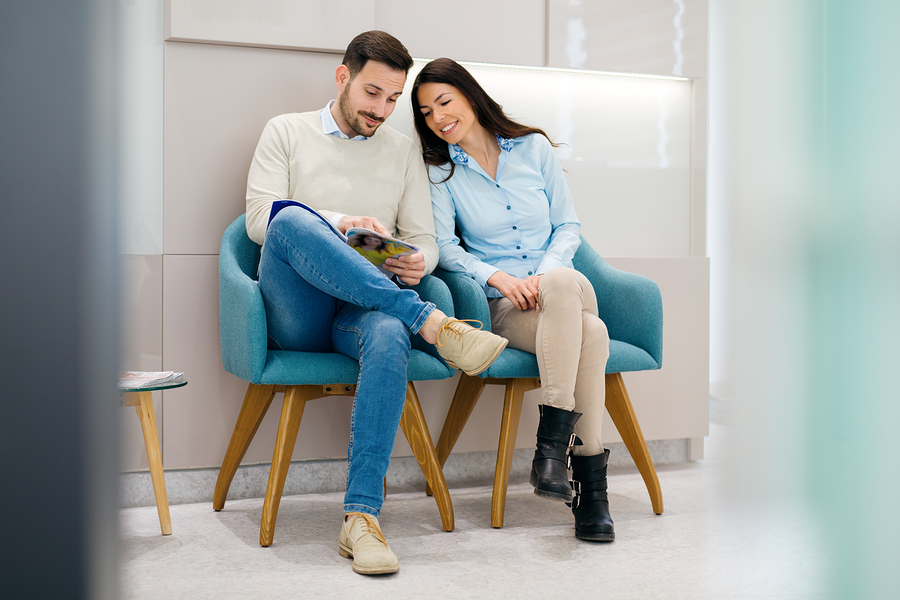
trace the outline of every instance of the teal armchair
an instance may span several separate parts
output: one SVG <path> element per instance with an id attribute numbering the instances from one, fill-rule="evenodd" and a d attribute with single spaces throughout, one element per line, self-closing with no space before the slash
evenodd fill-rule
<path id="1" fill-rule="evenodd" d="M 220 252 L 220 336 L 222 360 L 225 370 L 248 382 L 248 388 L 215 487 L 213 509 L 222 510 L 234 475 L 276 393 L 283 393 L 284 397 L 263 509 L 259 543 L 266 547 L 272 544 L 277 513 L 305 404 L 309 400 L 334 396 L 354 396 L 359 372 L 358 361 L 337 353 L 292 352 L 268 349 L 265 308 L 256 278 L 261 247 L 248 238 L 243 214 L 229 226 L 223 235 Z M 455 373 L 439 358 L 433 346 L 426 344 L 415 336 L 408 364 L 408 387 L 401 427 L 422 469 L 429 487 L 434 490 L 443 528 L 447 531 L 454 530 L 454 516 L 451 501 L 413 381 L 446 379 Z M 430 301 L 447 314 L 453 315 L 452 299 L 446 285 L 439 279 L 428 275 L 415 289 L 423 299 Z"/>
<path id="2" fill-rule="evenodd" d="M 663 321 L 662 299 L 658 286 L 648 278 L 614 269 L 593 250 L 583 237 L 573 261 L 574 267 L 589 279 L 597 295 L 599 315 L 606 325 L 610 336 L 610 354 L 606 371 L 606 408 L 639 470 L 648 489 L 654 514 L 663 513 L 663 500 L 658 478 L 621 375 L 624 372 L 661 369 Z M 461 376 L 436 448 L 440 465 L 445 463 L 486 384 L 501 384 L 506 388 L 493 492 L 491 524 L 502 528 L 509 475 L 525 391 L 541 387 L 536 357 L 528 352 L 507 348 L 486 371 L 477 377 Z M 446 283 L 452 295 L 457 317 L 463 319 L 477 319 L 490 329 L 490 315 L 483 288 L 470 277 L 437 269 L 435 274 Z"/>

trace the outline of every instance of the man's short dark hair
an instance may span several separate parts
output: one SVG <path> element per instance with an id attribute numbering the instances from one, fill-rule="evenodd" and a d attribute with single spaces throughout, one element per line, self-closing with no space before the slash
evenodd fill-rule
<path id="1" fill-rule="evenodd" d="M 368 61 L 372 60 L 383 63 L 395 70 L 402 71 L 407 74 L 413 63 L 411 56 L 401 42 L 391 35 L 385 32 L 376 30 L 363 33 L 355 37 L 347 47 L 342 63 L 347 67 L 350 73 L 351 79 L 362 70 Z"/>

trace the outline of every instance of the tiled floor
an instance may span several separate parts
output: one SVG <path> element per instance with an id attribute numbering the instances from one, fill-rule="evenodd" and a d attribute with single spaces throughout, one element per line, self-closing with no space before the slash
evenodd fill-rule
<path id="1" fill-rule="evenodd" d="M 537 498 L 526 484 L 510 487 L 504 528 L 490 528 L 490 488 L 451 489 L 457 530 L 443 533 L 434 501 L 421 493 L 389 494 L 380 522 L 402 565 L 399 574 L 371 578 L 352 573 L 349 560 L 338 556 L 337 540 L 341 516 L 341 494 L 289 496 L 282 500 L 273 546 L 264 549 L 257 544 L 262 500 L 230 501 L 222 512 L 213 512 L 210 503 L 172 506 L 173 536 L 160 537 L 155 507 L 122 509 L 122 597 L 143 599 L 202 598 L 404 598 L 689 599 L 828 598 L 824 567 L 811 519 L 802 512 L 783 507 L 755 515 L 739 509 L 720 489 L 721 474 L 726 467 L 718 449 L 729 428 L 713 424 L 704 461 L 659 469 L 666 506 L 664 515 L 654 516 L 641 477 L 633 472 L 610 477 L 611 505 L 618 539 L 612 544 L 590 544 L 574 539 L 571 513 L 563 504 Z"/>

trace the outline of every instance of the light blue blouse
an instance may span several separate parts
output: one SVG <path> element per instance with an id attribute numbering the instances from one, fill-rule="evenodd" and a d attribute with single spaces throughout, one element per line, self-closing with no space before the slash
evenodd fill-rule
<path id="1" fill-rule="evenodd" d="M 558 160 L 548 140 L 538 133 L 512 139 L 497 137 L 501 150 L 496 179 L 492 178 L 457 145 L 449 145 L 450 156 L 456 166 L 453 176 L 447 182 L 439 183 L 449 172 L 449 165 L 428 167 L 434 217 L 440 256 L 439 265 L 446 270 L 468 274 L 483 286 L 488 297 L 501 297 L 500 292 L 485 282 L 498 270 L 523 279 L 531 275 L 542 274 L 555 267 L 572 267 L 572 258 L 580 243 L 580 226 L 569 189 Z M 457 225 L 468 252 L 463 250 L 455 233 Z"/>

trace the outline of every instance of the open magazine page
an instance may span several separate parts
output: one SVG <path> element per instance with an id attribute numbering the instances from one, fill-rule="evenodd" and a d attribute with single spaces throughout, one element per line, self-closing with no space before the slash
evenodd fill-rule
<path id="1" fill-rule="evenodd" d="M 399 240 L 368 229 L 356 227 L 347 230 L 347 243 L 370 262 L 381 269 L 390 278 L 394 274 L 384 268 L 383 263 L 389 258 L 404 255 L 409 255 L 418 252 L 418 248 Z"/>

